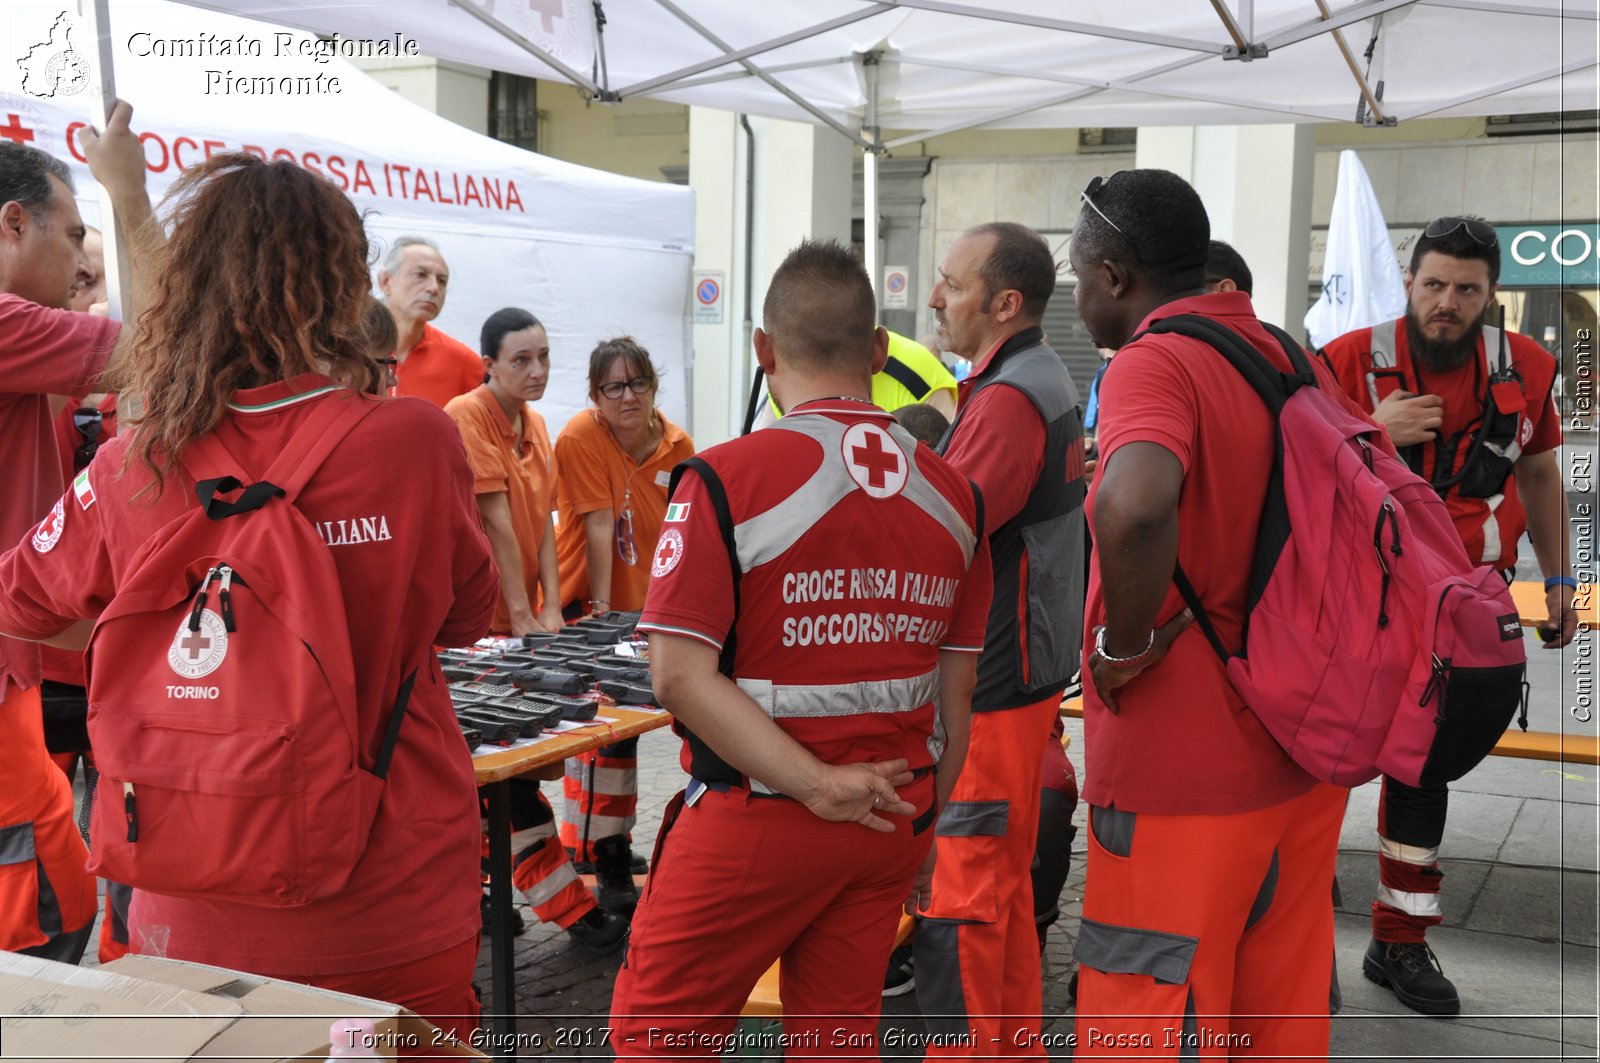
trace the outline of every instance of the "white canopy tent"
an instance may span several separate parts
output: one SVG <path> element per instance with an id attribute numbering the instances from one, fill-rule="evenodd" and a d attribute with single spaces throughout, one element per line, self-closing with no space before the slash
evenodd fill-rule
<path id="1" fill-rule="evenodd" d="M 688 313 L 694 237 L 694 196 L 690 189 L 588 169 L 480 136 L 403 99 L 339 58 L 320 61 L 299 51 L 318 42 L 301 31 L 284 31 L 287 55 L 275 55 L 280 27 L 156 0 L 111 0 L 112 52 L 119 94 L 135 104 L 134 126 L 144 141 L 152 197 L 162 195 L 181 170 L 216 151 L 239 150 L 291 160 L 331 177 L 365 214 L 376 255 L 401 235 L 421 235 L 439 244 L 452 270 L 448 296 L 437 326 L 475 349 L 484 318 L 505 305 L 527 308 L 545 323 L 553 350 L 551 383 L 539 407 L 555 431 L 587 404 L 587 354 L 598 340 L 630 333 L 649 349 L 663 376 L 662 403 L 671 419 L 686 424 L 691 343 Z M 92 55 L 88 26 L 64 15 L 59 0 L 10 0 L 0 19 L 15 62 L 0 63 L 0 136 L 18 137 L 69 162 L 75 173 L 82 213 L 91 225 L 102 218 L 97 188 L 69 135 L 70 126 L 90 120 L 90 93 L 75 85 L 25 81 L 60 69 L 49 61 L 67 46 Z M 238 77 L 340 79 L 339 92 L 301 95 L 220 93 L 213 73 Z M 227 57 L 161 54 L 157 42 L 203 39 L 260 41 L 265 55 Z"/>
<path id="2" fill-rule="evenodd" d="M 1422 117 L 1556 111 L 1593 107 L 1597 104 L 1597 10 L 1586 0 L 1079 0 L 1069 6 L 1054 0 L 760 0 L 385 0 L 383 4 L 321 0 L 184 0 L 357 40 L 399 30 L 416 38 L 426 54 L 530 76 L 573 81 L 604 101 L 642 96 L 829 125 L 867 149 L 865 201 L 874 203 L 876 154 L 935 135 L 973 127 L 1036 128 L 1362 121 L 1381 125 Z M 876 210 L 866 212 L 869 275 L 874 276 Z"/>

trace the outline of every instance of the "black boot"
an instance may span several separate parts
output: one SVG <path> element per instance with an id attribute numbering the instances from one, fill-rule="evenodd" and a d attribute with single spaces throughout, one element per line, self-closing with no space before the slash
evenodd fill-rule
<path id="1" fill-rule="evenodd" d="M 620 948 L 627 939 L 630 928 L 629 921 L 621 915 L 597 907 L 589 911 L 567 928 L 567 932 L 575 941 L 600 954 L 608 954 Z"/>
<path id="2" fill-rule="evenodd" d="M 593 846 L 597 887 L 596 895 L 601 907 L 620 914 L 631 915 L 639 899 L 631 868 L 631 854 L 625 836 L 618 835 L 598 840 Z"/>
<path id="3" fill-rule="evenodd" d="M 1364 958 L 1363 973 L 1369 980 L 1392 989 L 1401 1003 L 1412 1010 L 1429 1015 L 1454 1015 L 1460 1012 L 1460 1000 L 1455 986 L 1443 973 L 1437 958 L 1426 943 L 1387 943 L 1373 938 Z"/>
<path id="4" fill-rule="evenodd" d="M 574 866 L 576 873 L 580 875 L 593 875 L 595 871 L 593 863 L 586 861 L 578 861 L 575 848 L 567 847 L 566 851 Z M 630 851 L 630 870 L 633 875 L 640 876 L 647 874 L 649 866 L 648 859 L 644 856 Z"/>

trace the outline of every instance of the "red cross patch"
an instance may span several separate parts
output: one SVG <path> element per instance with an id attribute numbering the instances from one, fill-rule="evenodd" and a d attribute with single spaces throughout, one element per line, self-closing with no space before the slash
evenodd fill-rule
<path id="1" fill-rule="evenodd" d="M 845 433 L 842 442 L 842 455 L 851 478 L 871 497 L 882 499 L 897 496 L 904 488 L 909 475 L 908 460 L 886 430 L 870 422 L 861 422 L 851 426 Z"/>

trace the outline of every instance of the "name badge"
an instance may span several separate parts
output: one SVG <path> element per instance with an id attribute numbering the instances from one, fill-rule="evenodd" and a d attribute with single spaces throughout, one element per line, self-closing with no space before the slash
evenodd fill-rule
<path id="1" fill-rule="evenodd" d="M 658 486 L 664 488 L 669 487 L 671 478 L 670 471 L 663 470 L 658 472 L 655 476 L 654 482 Z"/>

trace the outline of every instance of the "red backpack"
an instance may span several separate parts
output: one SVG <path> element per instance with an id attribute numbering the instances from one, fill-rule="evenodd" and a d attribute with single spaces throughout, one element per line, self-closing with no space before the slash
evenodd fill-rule
<path id="1" fill-rule="evenodd" d="M 375 763 L 364 767 L 361 755 L 370 742 L 357 729 L 355 669 L 337 571 L 329 548 L 294 504 L 304 486 L 338 444 L 376 405 L 352 394 L 321 398 L 262 479 L 244 487 L 245 471 L 212 433 L 191 444 L 181 457 L 196 482 L 199 505 L 165 525 L 140 553 L 91 635 L 88 726 L 100 775 L 93 815 L 90 871 L 113 881 L 167 895 L 273 906 L 302 905 L 342 890 L 365 850 L 415 673 L 405 679 Z"/>
<path id="2" fill-rule="evenodd" d="M 1259 394 L 1277 420 L 1274 460 L 1257 532 L 1242 648 L 1228 652 L 1180 565 L 1174 579 L 1242 699 L 1296 763 L 1318 779 L 1350 787 L 1383 773 L 1412 786 L 1431 786 L 1460 778 L 1490 752 L 1518 708 L 1526 730 L 1525 657 L 1520 621 L 1504 579 L 1490 567 L 1472 567 L 1439 494 L 1398 460 L 1372 444 L 1379 430 L 1321 391 L 1305 351 L 1279 329 L 1265 325 L 1288 355 L 1295 374 L 1284 374 L 1233 330 L 1195 314 L 1159 320 L 1149 331 L 1176 333 L 1204 341 L 1229 361 Z"/>

